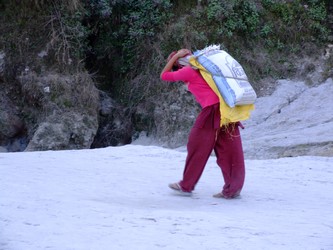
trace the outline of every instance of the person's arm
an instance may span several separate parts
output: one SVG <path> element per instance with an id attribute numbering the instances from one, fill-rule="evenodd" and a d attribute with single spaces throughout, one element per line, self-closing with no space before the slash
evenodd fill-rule
<path id="1" fill-rule="evenodd" d="M 171 71 L 172 68 L 174 64 L 179 58 L 183 57 L 188 54 L 192 52 L 191 51 L 187 49 L 182 49 L 178 51 L 167 63 L 163 69 L 160 75 L 160 78 L 162 78 L 162 74 L 165 72 L 167 72 Z"/>

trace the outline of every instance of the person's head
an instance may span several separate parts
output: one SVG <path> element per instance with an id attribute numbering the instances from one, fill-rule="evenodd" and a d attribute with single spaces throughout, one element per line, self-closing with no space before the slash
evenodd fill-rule
<path id="1" fill-rule="evenodd" d="M 177 59 L 179 60 L 176 60 L 172 68 L 173 71 L 176 71 L 185 66 L 191 65 L 189 63 L 189 57 L 191 56 L 190 52 L 189 54 L 187 54 L 183 57 Z M 173 56 L 175 56 L 177 53 L 177 51 L 174 51 L 170 53 L 167 59 L 167 62 L 169 62 Z"/>

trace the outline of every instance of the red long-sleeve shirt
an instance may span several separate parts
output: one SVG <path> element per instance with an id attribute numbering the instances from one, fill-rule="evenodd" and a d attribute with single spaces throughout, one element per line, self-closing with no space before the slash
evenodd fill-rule
<path id="1" fill-rule="evenodd" d="M 182 81 L 188 86 L 188 90 L 193 94 L 196 100 L 201 106 L 202 108 L 213 105 L 219 102 L 219 98 L 209 86 L 201 75 L 199 71 L 194 69 L 189 66 L 187 66 L 173 72 L 164 72 L 161 76 L 162 80 L 171 82 Z"/>

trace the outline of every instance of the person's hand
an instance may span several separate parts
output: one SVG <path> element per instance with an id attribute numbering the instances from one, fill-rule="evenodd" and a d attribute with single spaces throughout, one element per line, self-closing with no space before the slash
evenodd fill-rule
<path id="1" fill-rule="evenodd" d="M 178 51 L 177 54 L 178 58 L 184 57 L 185 55 L 190 54 L 191 54 L 191 51 L 187 49 L 182 49 Z"/>
<path id="2" fill-rule="evenodd" d="M 160 75 L 160 78 L 162 78 L 163 73 L 169 71 L 171 71 L 174 64 L 178 59 L 179 58 L 181 58 L 188 54 L 191 54 L 191 51 L 187 49 L 180 49 L 182 50 L 178 50 L 171 58 L 170 57 L 167 63 L 163 69 Z"/>

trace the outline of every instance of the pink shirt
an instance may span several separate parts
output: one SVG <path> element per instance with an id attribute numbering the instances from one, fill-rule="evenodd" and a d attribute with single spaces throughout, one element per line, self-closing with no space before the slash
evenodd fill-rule
<path id="1" fill-rule="evenodd" d="M 217 95 L 213 91 L 206 82 L 201 75 L 199 71 L 194 69 L 189 66 L 187 66 L 173 72 L 164 72 L 161 77 L 162 80 L 171 82 L 182 81 L 188 86 L 188 90 L 193 94 L 196 99 L 196 101 L 200 104 L 202 108 L 213 105 L 214 104 L 219 103 L 219 99 Z"/>

